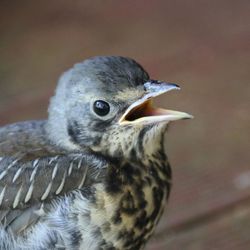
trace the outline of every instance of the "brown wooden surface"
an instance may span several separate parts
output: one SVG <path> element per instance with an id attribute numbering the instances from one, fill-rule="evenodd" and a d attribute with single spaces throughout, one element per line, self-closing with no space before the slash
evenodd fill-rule
<path id="1" fill-rule="evenodd" d="M 0 125 L 20 120 L 45 118 L 49 98 L 53 93 L 59 75 L 73 64 L 93 55 L 122 55 L 134 58 L 143 64 L 153 77 L 179 83 L 182 87 L 182 91 L 162 97 L 159 102 L 162 106 L 190 112 L 195 116 L 195 120 L 173 123 L 166 137 L 167 151 L 173 167 L 174 179 L 173 189 L 169 203 L 155 235 L 146 249 L 161 249 L 216 250 L 250 249 L 250 123 L 249 109 L 250 105 L 250 1 L 204 1 L 108 1 L 102 2 L 54 0 L 36 1 L 1 1 L 0 13 Z"/>

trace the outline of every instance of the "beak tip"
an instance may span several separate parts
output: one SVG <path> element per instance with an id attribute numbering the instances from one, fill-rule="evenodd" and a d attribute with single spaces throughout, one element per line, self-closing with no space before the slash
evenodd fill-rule
<path id="1" fill-rule="evenodd" d="M 194 116 L 192 115 L 187 116 L 189 117 L 184 118 L 185 120 L 190 119 L 194 119 Z"/>
<path id="2" fill-rule="evenodd" d="M 194 117 L 194 116 L 188 113 L 186 113 L 188 117 L 188 118 L 193 119 Z"/>
<path id="3" fill-rule="evenodd" d="M 179 85 L 174 83 L 170 83 L 170 85 L 174 86 L 176 89 L 180 89 L 180 86 Z"/>
<path id="4" fill-rule="evenodd" d="M 183 120 L 194 119 L 194 116 L 192 115 L 187 113 L 183 113 L 185 116 L 182 118 Z"/>

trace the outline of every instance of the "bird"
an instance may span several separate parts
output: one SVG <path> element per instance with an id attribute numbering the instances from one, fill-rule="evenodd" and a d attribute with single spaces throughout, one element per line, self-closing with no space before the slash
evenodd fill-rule
<path id="1" fill-rule="evenodd" d="M 0 250 L 80 249 L 85 250 L 136 250 L 143 249 L 152 234 L 162 214 L 171 189 L 171 168 L 164 147 L 164 138 L 169 122 L 192 118 L 191 114 L 156 107 L 153 103 L 155 97 L 181 88 L 176 84 L 151 79 L 142 66 L 131 58 L 120 56 L 95 56 L 76 64 L 60 76 L 54 95 L 51 99 L 48 110 L 48 119 L 17 122 L 0 127 Z"/>

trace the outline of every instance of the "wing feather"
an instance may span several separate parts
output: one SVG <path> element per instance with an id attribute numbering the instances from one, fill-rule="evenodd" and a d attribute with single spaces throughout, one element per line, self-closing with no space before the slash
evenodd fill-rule
<path id="1" fill-rule="evenodd" d="M 51 201 L 62 198 L 66 195 L 75 190 L 84 188 L 100 181 L 103 177 L 107 167 L 107 163 L 104 159 L 92 154 L 73 153 L 71 154 L 37 158 L 30 161 L 24 161 L 21 159 L 13 157 L 2 157 L 0 161 L 0 221 L 5 228 L 10 227 L 14 233 L 19 233 L 36 223 L 43 214 L 36 211 L 47 209 L 51 206 Z"/>

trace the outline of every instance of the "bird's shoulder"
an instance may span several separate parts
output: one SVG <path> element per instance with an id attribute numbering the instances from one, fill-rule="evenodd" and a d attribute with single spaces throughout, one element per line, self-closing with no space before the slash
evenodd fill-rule
<path id="1" fill-rule="evenodd" d="M 21 155 L 23 159 L 26 157 L 30 159 L 48 155 L 49 154 L 56 151 L 58 152 L 61 150 L 52 145 L 47 135 L 46 128 L 47 124 L 47 120 L 32 120 L 30 121 L 26 121 L 10 124 L 0 127 L 0 157 L 7 156 L 20 157 Z"/>

